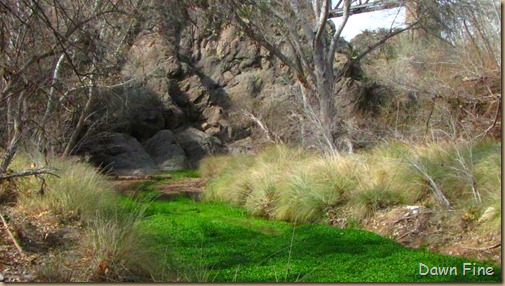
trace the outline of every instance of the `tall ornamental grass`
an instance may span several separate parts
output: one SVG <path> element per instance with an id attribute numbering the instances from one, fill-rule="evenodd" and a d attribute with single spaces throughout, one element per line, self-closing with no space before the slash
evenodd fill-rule
<path id="1" fill-rule="evenodd" d="M 432 143 L 421 146 L 412 146 L 399 142 L 390 142 L 368 151 L 352 155 L 338 154 L 333 157 L 324 157 L 299 149 L 291 149 L 282 145 L 270 147 L 255 156 L 222 156 L 205 158 L 201 164 L 201 173 L 208 182 L 203 198 L 209 201 L 223 201 L 246 207 L 253 214 L 273 219 L 304 223 L 323 220 L 326 212 L 331 209 L 350 214 L 353 218 L 361 219 L 372 216 L 375 212 L 400 205 L 423 205 L 431 208 L 461 210 L 471 209 L 481 214 L 490 206 L 500 210 L 501 170 L 500 142 L 446 142 Z"/>

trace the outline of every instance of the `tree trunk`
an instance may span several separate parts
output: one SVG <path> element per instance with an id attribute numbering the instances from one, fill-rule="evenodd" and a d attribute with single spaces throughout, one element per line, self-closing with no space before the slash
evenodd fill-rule
<path id="1" fill-rule="evenodd" d="M 5 151 L 2 157 L 2 161 L 0 163 L 0 173 L 5 173 L 12 161 L 17 151 L 18 143 L 21 137 L 22 130 L 23 126 L 23 122 L 20 114 L 22 106 L 24 95 L 24 90 L 19 95 L 18 100 L 18 104 L 13 103 L 13 95 L 8 96 L 7 101 L 7 105 L 8 127 L 7 125 L 8 133 L 8 138 L 9 142 Z"/>
<path id="2" fill-rule="evenodd" d="M 319 119 L 321 123 L 322 130 L 322 134 L 327 145 L 328 151 L 333 154 L 336 149 L 333 137 L 333 132 L 335 125 L 336 110 L 334 102 L 333 88 L 333 83 L 328 80 L 332 77 L 325 78 L 324 76 L 318 79 L 318 85 L 319 113 Z"/>
<path id="3" fill-rule="evenodd" d="M 51 117 L 53 117 L 53 112 L 55 107 L 56 101 L 55 95 L 56 91 L 55 85 L 58 83 L 61 69 L 61 65 L 64 59 L 66 54 L 62 53 L 57 62 L 54 69 L 52 82 L 49 93 L 45 112 L 40 125 L 41 128 L 37 131 L 38 135 L 36 146 L 39 151 L 41 151 L 47 148 L 48 142 L 46 132 L 46 127 Z"/>
<path id="4" fill-rule="evenodd" d="M 68 157 L 73 150 L 77 142 L 78 137 L 84 126 L 86 118 L 90 113 L 92 106 L 92 104 L 95 98 L 95 87 L 94 82 L 93 75 L 91 75 L 88 96 L 86 103 L 83 110 L 80 115 L 76 126 L 68 142 L 62 155 L 62 158 Z"/>

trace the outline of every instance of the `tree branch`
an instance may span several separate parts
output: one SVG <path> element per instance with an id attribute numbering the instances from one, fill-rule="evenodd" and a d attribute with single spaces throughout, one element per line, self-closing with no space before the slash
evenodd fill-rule
<path id="1" fill-rule="evenodd" d="M 394 8 L 400 6 L 403 1 L 394 0 L 390 1 L 375 1 L 371 3 L 366 2 L 365 4 L 352 6 L 350 11 L 350 15 L 358 14 L 381 10 Z M 345 10 L 345 8 L 337 8 L 329 11 L 329 17 L 334 18 L 343 17 Z"/>
<path id="2" fill-rule="evenodd" d="M 59 179 L 59 176 L 51 172 L 53 170 L 57 170 L 56 168 L 52 167 L 40 167 L 42 168 L 29 169 L 19 173 L 11 173 L 5 172 L 1 174 L 0 175 L 0 181 L 10 179 L 29 176 L 36 176 L 44 174 L 52 175 L 58 177 Z"/>
<path id="3" fill-rule="evenodd" d="M 266 40 L 263 35 L 254 31 L 255 30 L 251 23 L 246 23 L 235 11 L 235 20 L 242 28 L 248 36 L 262 46 L 288 66 L 297 73 L 299 80 L 301 80 L 304 86 L 310 86 L 308 82 L 303 71 L 292 61 L 285 55 L 281 52 L 279 48 L 275 47 Z"/>
<path id="4" fill-rule="evenodd" d="M 300 10 L 300 5 L 298 0 L 290 0 L 290 4 L 302 28 L 306 37 L 309 42 L 313 42 L 314 38 L 313 29 L 310 25 L 310 23 L 305 16 Z"/>
<path id="5" fill-rule="evenodd" d="M 5 219 L 3 215 L 1 214 L 0 213 L 0 218 L 2 221 L 3 225 L 4 225 L 7 232 L 9 236 L 13 242 L 15 246 L 21 255 L 24 256 L 24 253 L 21 247 L 17 241 L 15 237 L 12 232 L 11 232 Z"/>
<path id="6" fill-rule="evenodd" d="M 420 22 L 418 21 L 415 22 L 406 27 L 390 33 L 387 35 L 382 39 L 373 45 L 368 47 L 368 49 L 361 53 L 361 54 L 354 58 L 345 65 L 340 71 L 337 77 L 337 78 L 340 77 L 345 73 L 348 68 L 357 63 L 363 58 L 378 47 L 385 43 L 386 41 L 395 36 L 399 34 L 412 28 Z"/>
<path id="7" fill-rule="evenodd" d="M 344 19 L 337 29 L 336 30 L 334 34 L 330 44 L 330 48 L 328 52 L 327 57 L 328 60 L 333 62 L 333 57 L 334 57 L 340 36 L 350 16 L 349 12 L 350 10 L 350 0 L 344 0 L 344 15 Z"/>
<path id="8" fill-rule="evenodd" d="M 326 22 L 328 18 L 330 5 L 330 0 L 325 0 L 321 8 L 316 27 L 317 27 L 316 37 L 315 35 L 314 43 L 319 42 L 324 31 L 326 26 Z"/>

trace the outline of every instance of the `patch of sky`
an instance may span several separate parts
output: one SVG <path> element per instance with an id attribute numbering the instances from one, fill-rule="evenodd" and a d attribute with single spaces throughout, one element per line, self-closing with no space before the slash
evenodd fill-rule
<path id="1" fill-rule="evenodd" d="M 398 8 L 388 9 L 352 15 L 350 16 L 342 33 L 342 37 L 347 41 L 349 41 L 357 35 L 367 30 L 373 31 L 382 28 L 390 29 L 393 28 L 402 28 L 405 24 L 405 12 L 406 10 L 403 6 Z M 343 19 L 342 17 L 331 19 L 333 20 L 337 28 Z"/>

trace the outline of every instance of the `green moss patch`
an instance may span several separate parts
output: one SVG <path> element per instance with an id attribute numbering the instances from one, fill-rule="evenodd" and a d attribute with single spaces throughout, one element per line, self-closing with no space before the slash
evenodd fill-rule
<path id="1" fill-rule="evenodd" d="M 152 237 L 155 244 L 151 247 L 170 256 L 169 266 L 183 281 L 201 282 L 408 282 L 501 282 L 501 269 L 493 265 L 487 265 L 458 258 L 409 249 L 393 241 L 367 231 L 334 228 L 323 225 L 311 224 L 296 226 L 288 222 L 270 221 L 250 216 L 244 208 L 233 207 L 224 203 L 203 203 L 184 198 L 168 202 L 153 201 L 146 212 L 150 215 L 139 226 Z M 493 275 L 474 275 L 472 270 L 478 267 L 492 267 Z M 449 273 L 442 275 L 440 269 L 447 269 Z M 464 262 L 468 270 L 463 272 Z M 428 268 L 431 273 L 424 275 Z"/>

